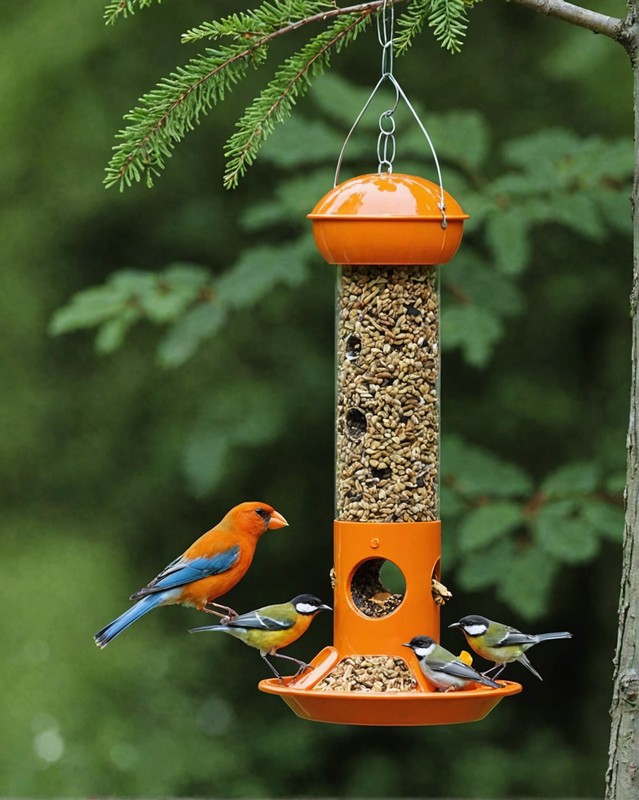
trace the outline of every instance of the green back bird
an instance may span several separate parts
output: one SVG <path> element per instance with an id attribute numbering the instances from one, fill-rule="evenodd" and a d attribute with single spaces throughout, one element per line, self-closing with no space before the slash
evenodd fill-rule
<path id="1" fill-rule="evenodd" d="M 295 662 L 299 667 L 295 677 L 311 667 L 307 663 L 286 655 L 281 654 L 276 651 L 297 640 L 308 628 L 319 611 L 332 609 L 315 596 L 310 594 L 300 594 L 287 603 L 269 605 L 241 615 L 219 624 L 191 629 L 190 632 L 223 632 L 239 639 L 249 646 L 258 649 L 261 655 L 277 678 L 283 683 L 283 678 L 268 659 L 267 655 L 277 657 Z"/>
<path id="2" fill-rule="evenodd" d="M 494 662 L 494 666 L 485 672 L 484 675 L 494 672 L 493 679 L 501 674 L 507 664 L 517 660 L 541 681 L 541 676 L 534 668 L 525 654 L 528 649 L 541 642 L 549 640 L 573 638 L 570 632 L 560 632 L 537 634 L 526 634 L 510 626 L 493 621 L 478 615 L 468 615 L 447 627 L 452 628 L 460 628 L 465 635 L 469 645 L 477 654 L 486 659 Z"/>

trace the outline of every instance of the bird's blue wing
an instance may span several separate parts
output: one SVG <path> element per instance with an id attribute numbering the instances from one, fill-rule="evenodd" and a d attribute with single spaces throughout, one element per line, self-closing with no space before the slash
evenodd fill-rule
<path id="1" fill-rule="evenodd" d="M 233 567 L 240 558 L 240 548 L 238 544 L 234 547 L 210 557 L 201 557 L 190 560 L 180 557 L 171 563 L 145 587 L 139 590 L 130 597 L 136 599 L 149 594 L 160 592 L 179 587 L 201 579 L 225 572 Z"/>

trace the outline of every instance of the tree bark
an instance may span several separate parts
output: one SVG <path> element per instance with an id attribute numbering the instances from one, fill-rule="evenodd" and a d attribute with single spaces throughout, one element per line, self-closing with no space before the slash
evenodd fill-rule
<path id="1" fill-rule="evenodd" d="M 632 335 L 632 351 L 630 412 L 627 442 L 627 481 L 625 493 L 626 515 L 625 522 L 617 649 L 614 664 L 614 683 L 611 710 L 611 735 L 609 751 L 609 764 L 606 776 L 606 800 L 628 800 L 639 797 L 639 505 L 639 235 L 639 70 L 637 62 L 637 45 L 639 41 L 639 28 L 637 24 L 638 0 L 633 0 L 625 26 L 626 48 L 630 55 L 634 76 L 635 164 L 632 206 L 634 242 L 633 265 L 633 281 L 630 303 Z"/>

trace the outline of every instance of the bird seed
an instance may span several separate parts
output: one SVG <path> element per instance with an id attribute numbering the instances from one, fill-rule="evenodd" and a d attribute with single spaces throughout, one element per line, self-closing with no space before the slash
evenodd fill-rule
<path id="1" fill-rule="evenodd" d="M 406 664 L 401 658 L 386 656 L 350 656 L 339 662 L 336 667 L 314 688 L 319 691 L 354 692 L 395 692 L 416 691 L 417 684 Z"/>
<path id="2" fill-rule="evenodd" d="M 438 402 L 439 380 L 439 310 L 436 267 L 372 267 L 341 267 L 338 307 L 337 380 L 337 517 L 349 521 L 405 522 L 439 519 L 439 415 Z"/>

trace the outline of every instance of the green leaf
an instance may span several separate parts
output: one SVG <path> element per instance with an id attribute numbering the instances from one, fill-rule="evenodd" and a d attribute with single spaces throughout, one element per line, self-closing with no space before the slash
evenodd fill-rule
<path id="1" fill-rule="evenodd" d="M 305 172 L 309 165 L 318 164 L 333 161 L 340 150 L 343 142 L 343 137 L 337 133 L 333 127 L 319 120 L 308 120 L 298 116 L 294 116 L 284 125 L 279 127 L 268 141 L 264 144 L 261 155 L 262 160 L 282 168 L 288 168 L 303 167 Z M 348 152 L 352 157 L 355 147 Z"/>
<path id="2" fill-rule="evenodd" d="M 291 245 L 284 245 L 279 247 L 265 246 L 251 249 L 244 252 L 238 262 L 218 279 L 215 288 L 217 302 L 224 307 L 232 309 L 240 309 L 256 303 L 262 299 L 279 284 L 298 285 L 305 279 L 307 270 L 304 249 L 296 242 Z"/>
<path id="3" fill-rule="evenodd" d="M 557 128 L 549 128 L 509 142 L 504 147 L 504 156 L 507 163 L 531 172 L 540 165 L 550 165 L 556 161 L 571 157 L 580 141 L 576 135 L 572 132 Z"/>
<path id="4" fill-rule="evenodd" d="M 574 230 L 579 234 L 591 239 L 601 240 L 606 232 L 599 209 L 599 191 L 588 192 L 583 189 L 576 193 L 560 195 L 552 204 L 552 208 L 554 220 Z"/>
<path id="5" fill-rule="evenodd" d="M 444 483 L 466 497 L 489 497 L 500 498 L 525 497 L 532 491 L 532 481 L 519 467 L 504 461 L 484 449 L 468 444 L 458 437 L 449 436 L 442 438 L 442 474 Z"/>
<path id="6" fill-rule="evenodd" d="M 353 123 L 355 116 L 363 106 L 370 92 L 370 87 L 364 88 L 356 86 L 335 73 L 330 73 L 324 75 L 315 82 L 312 89 L 312 97 L 315 104 L 318 108 L 337 123 L 350 127 Z M 371 108 L 371 113 L 364 116 L 357 127 L 365 129 L 376 129 L 378 121 Z"/>
<path id="7" fill-rule="evenodd" d="M 531 253 L 529 230 L 530 221 L 524 206 L 514 206 L 501 211 L 495 211 L 487 221 L 486 232 L 487 241 L 494 255 L 496 268 L 505 274 L 514 275 L 521 273 L 527 267 Z"/>
<path id="8" fill-rule="evenodd" d="M 280 392 L 269 383 L 254 382 L 251 392 L 246 391 L 245 384 L 228 384 L 211 405 L 207 407 L 197 420 L 186 446 L 183 465 L 186 476 L 195 493 L 199 496 L 215 488 L 221 480 L 228 479 L 228 472 L 236 458 L 240 464 L 245 455 L 237 452 L 237 448 L 252 448 L 264 446 L 274 440 L 280 433 L 285 422 L 285 402 Z"/>
<path id="9" fill-rule="evenodd" d="M 465 249 L 442 273 L 442 284 L 444 289 L 450 289 L 453 300 L 463 303 L 469 301 L 476 305 L 490 310 L 501 316 L 513 316 L 523 309 L 523 299 L 520 289 L 511 277 L 497 272 L 471 251 Z"/>
<path id="10" fill-rule="evenodd" d="M 180 317 L 161 343 L 158 350 L 158 360 L 165 367 L 180 366 L 193 356 L 203 341 L 219 333 L 227 319 L 229 312 L 257 304 L 280 284 L 295 286 L 302 282 L 306 275 L 306 263 L 311 251 L 310 238 L 306 237 L 280 247 L 266 246 L 245 251 L 239 261 L 213 283 L 210 301 L 199 305 Z"/>
<path id="11" fill-rule="evenodd" d="M 69 304 L 58 310 L 54 313 L 49 328 L 50 334 L 57 335 L 84 328 L 94 327 L 104 322 L 123 311 L 128 301 L 128 293 L 113 285 L 108 284 L 104 286 L 94 287 L 79 292 L 73 296 Z"/>
<path id="12" fill-rule="evenodd" d="M 590 560 L 597 552 L 599 545 L 597 534 L 593 526 L 577 514 L 577 505 L 570 501 L 557 501 L 542 507 L 533 521 L 531 526 L 535 540 L 546 553 L 558 560 L 573 564 L 580 563 Z"/>
<path id="13" fill-rule="evenodd" d="M 188 312 L 171 328 L 158 347 L 158 360 L 161 365 L 167 367 L 176 367 L 181 365 L 194 355 L 202 341 L 218 333 L 226 321 L 227 317 L 226 311 L 217 304 L 205 304 L 197 307 Z"/>
<path id="14" fill-rule="evenodd" d="M 112 353 L 121 347 L 124 341 L 129 328 L 132 323 L 139 315 L 133 314 L 134 319 L 129 318 L 125 315 L 118 316 L 104 323 L 99 329 L 95 342 L 95 347 L 97 352 L 104 355 Z"/>
<path id="15" fill-rule="evenodd" d="M 529 544 L 517 552 L 501 575 L 497 585 L 497 596 L 521 617 L 531 620 L 541 617 L 548 609 L 552 596 L 550 589 L 557 573 L 558 565 L 556 561 L 548 556 L 542 549 L 534 544 Z"/>
<path id="16" fill-rule="evenodd" d="M 460 348 L 466 361 L 472 366 L 481 367 L 487 363 L 497 342 L 502 337 L 503 329 L 501 321 L 491 310 L 474 305 L 459 305 L 454 307 L 444 309 L 441 317 L 442 349 Z"/>
<path id="17" fill-rule="evenodd" d="M 435 146 L 436 151 L 440 159 L 446 159 L 472 171 L 481 167 L 486 160 L 490 143 L 490 131 L 483 116 L 476 111 L 452 111 L 445 114 L 427 114 L 415 105 L 418 116 L 425 121 L 426 128 Z M 401 139 L 402 152 L 416 153 L 429 160 L 430 154 L 427 142 L 422 132 L 417 127 L 412 117 L 407 114 L 402 120 L 404 126 L 408 128 L 407 132 Z M 444 174 L 444 187 L 449 190 L 448 170 Z M 468 205 L 464 196 L 463 201 L 464 209 L 470 214 Z"/>
<path id="18" fill-rule="evenodd" d="M 545 478 L 541 486 L 542 491 L 552 497 L 559 497 L 576 494 L 586 494 L 594 492 L 600 484 L 601 478 L 601 471 L 598 465 L 593 462 L 575 462 L 563 466 Z"/>
<path id="19" fill-rule="evenodd" d="M 457 493 L 447 486 L 443 485 L 440 489 L 440 515 L 442 519 L 449 519 L 456 516 L 465 510 L 465 504 L 461 499 Z"/>
<path id="20" fill-rule="evenodd" d="M 482 506 L 471 511 L 463 518 L 458 530 L 459 544 L 462 551 L 466 552 L 482 548 L 518 528 L 522 523 L 523 519 L 521 506 L 511 502 L 501 501 Z"/>
<path id="21" fill-rule="evenodd" d="M 582 504 L 582 515 L 584 520 L 602 536 L 618 542 L 623 541 L 624 525 L 624 512 L 622 508 L 609 502 L 594 500 L 586 501 Z"/>
<path id="22" fill-rule="evenodd" d="M 267 201 L 249 205 L 242 216 L 242 223 L 245 229 L 253 231 L 271 227 L 280 223 L 288 228 L 293 226 L 302 227 L 311 232 L 311 221 L 306 219 L 305 214 L 310 213 L 317 202 L 333 185 L 334 169 L 324 170 L 314 170 L 309 176 L 305 174 L 283 181 L 277 185 L 274 196 Z"/>
<path id="23" fill-rule="evenodd" d="M 486 589 L 498 583 L 503 575 L 507 574 L 515 554 L 515 544 L 510 540 L 494 543 L 481 550 L 472 552 L 461 557 L 456 573 L 456 584 L 465 591 L 478 591 Z"/>

